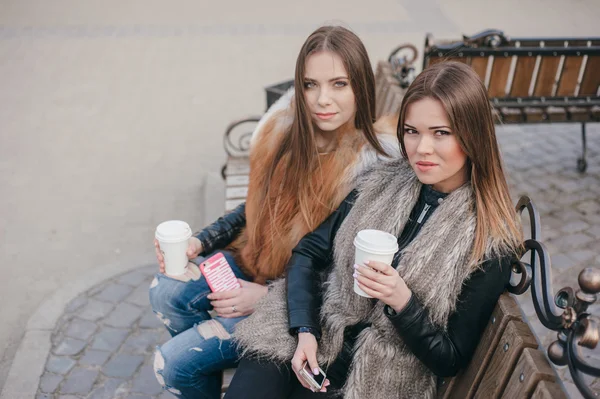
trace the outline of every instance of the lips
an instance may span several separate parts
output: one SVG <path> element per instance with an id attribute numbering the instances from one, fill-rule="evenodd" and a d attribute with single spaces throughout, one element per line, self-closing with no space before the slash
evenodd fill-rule
<path id="1" fill-rule="evenodd" d="M 426 161 L 420 161 L 416 163 L 416 166 L 420 171 L 425 172 L 426 172 L 432 169 L 438 165 L 434 163 Z"/>
<path id="2" fill-rule="evenodd" d="M 319 119 L 326 120 L 330 119 L 336 115 L 336 113 L 316 113 L 316 115 Z"/>

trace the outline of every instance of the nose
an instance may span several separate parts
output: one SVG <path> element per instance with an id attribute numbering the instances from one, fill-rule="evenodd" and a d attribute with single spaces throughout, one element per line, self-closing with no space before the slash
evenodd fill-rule
<path id="1" fill-rule="evenodd" d="M 331 105 L 332 101 L 331 96 L 328 89 L 326 88 L 321 88 L 319 94 L 318 101 L 318 105 L 322 107 L 325 107 Z"/>
<path id="2" fill-rule="evenodd" d="M 417 148 L 417 153 L 423 155 L 429 155 L 433 153 L 433 145 L 432 138 L 427 134 L 422 134 L 420 135 L 419 136 L 419 142 Z"/>

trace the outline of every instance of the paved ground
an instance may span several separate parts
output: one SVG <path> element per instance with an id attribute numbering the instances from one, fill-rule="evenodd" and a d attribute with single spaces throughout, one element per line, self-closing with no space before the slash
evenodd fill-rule
<path id="1" fill-rule="evenodd" d="M 169 335 L 151 311 L 148 302 L 148 286 L 156 267 L 150 265 L 105 281 L 72 300 L 67 306 L 52 334 L 52 345 L 38 389 L 37 399 L 80 398 L 166 398 L 172 396 L 167 392 L 162 392 L 152 372 L 152 351 L 154 347 L 168 339 Z M 499 138 L 511 179 L 512 192 L 515 197 L 526 193 L 533 199 L 541 213 L 543 238 L 552 254 L 554 289 L 567 285 L 575 287 L 577 274 L 585 266 L 600 266 L 600 256 L 598 249 L 600 242 L 600 124 L 589 126 L 589 171 L 584 176 L 573 171 L 579 148 L 578 125 L 532 126 L 506 126 L 499 128 Z M 556 338 L 555 334 L 546 330 L 536 318 L 530 296 L 522 298 L 522 307 L 541 343 L 546 346 Z M 565 387 L 574 399 L 580 397 L 567 370 L 562 368 L 557 371 L 564 380 Z M 600 360 L 600 350 L 588 352 L 594 360 Z M 592 382 L 594 387 L 600 388 L 600 379 Z M 595 306 L 596 313 L 600 315 L 600 306 Z"/>
<path id="2" fill-rule="evenodd" d="M 263 111 L 263 87 L 290 77 L 299 46 L 312 29 L 328 21 L 343 21 L 362 37 L 373 60 L 384 58 L 397 43 L 409 41 L 420 47 L 426 31 L 449 38 L 495 26 L 513 35 L 596 35 L 600 4 L 595 0 L 579 0 L 575 3 L 558 0 L 508 0 L 501 3 L 472 0 L 390 0 L 327 2 L 312 0 L 287 4 L 272 0 L 212 3 L 183 0 L 173 4 L 158 0 L 128 0 L 107 7 L 106 2 L 65 0 L 0 0 L 0 185 L 3 189 L 0 198 L 0 299 L 0 387 L 10 394 L 36 384 L 41 370 L 30 365 L 44 363 L 55 325 L 68 301 L 108 278 L 152 262 L 151 234 L 158 221 L 179 217 L 198 227 L 219 212 L 222 194 L 217 175 L 224 158 L 220 138 L 225 125 L 233 119 Z M 573 159 L 557 159 L 563 170 L 572 167 Z M 569 247 L 562 252 L 564 264 L 573 256 Z M 559 178 L 569 183 L 578 176 L 563 175 Z M 563 135 L 562 127 L 553 127 L 554 135 Z M 6 383 L 11 367 L 16 376 Z M 554 202 L 562 206 L 566 200 L 557 197 Z M 561 146 L 545 149 L 561 152 Z M 569 136 L 579 137 L 575 129 Z M 17 351 L 24 355 L 15 360 Z"/>

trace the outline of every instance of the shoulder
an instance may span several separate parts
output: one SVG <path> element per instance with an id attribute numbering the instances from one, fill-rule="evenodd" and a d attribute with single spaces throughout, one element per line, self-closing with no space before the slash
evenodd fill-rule
<path id="1" fill-rule="evenodd" d="M 369 143 L 365 141 L 360 150 L 358 160 L 354 172 L 354 176 L 358 177 L 376 168 L 379 164 L 392 162 L 401 158 L 399 143 L 396 134 L 395 120 L 393 116 L 389 116 L 378 120 L 374 123 L 374 130 L 379 143 L 389 156 L 380 155 Z"/>
<path id="2" fill-rule="evenodd" d="M 256 143 L 272 133 L 278 132 L 283 133 L 292 125 L 294 114 L 293 105 L 294 107 L 294 88 L 290 88 L 287 92 L 274 103 L 261 118 L 252 134 L 251 143 L 252 148 Z"/>

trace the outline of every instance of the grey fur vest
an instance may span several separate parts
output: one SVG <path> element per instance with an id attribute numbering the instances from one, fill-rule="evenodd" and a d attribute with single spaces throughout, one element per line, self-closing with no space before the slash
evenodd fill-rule
<path id="1" fill-rule="evenodd" d="M 334 242 L 334 264 L 324 286 L 324 300 L 321 312 L 322 337 L 318 349 L 319 362 L 324 368 L 334 360 L 342 348 L 345 327 L 364 321 L 372 323 L 371 327 L 364 329 L 356 342 L 354 357 L 343 392 L 345 399 L 434 398 L 436 390 L 435 377 L 413 354 L 406 346 L 383 311 L 384 303 L 358 296 L 353 292 L 354 237 L 361 229 L 380 229 L 399 237 L 419 196 L 421 184 L 405 160 L 401 159 L 383 164 L 361 178 L 357 188 L 359 192 L 356 202 L 340 228 Z M 469 263 L 476 223 L 475 202 L 472 190 L 468 183 L 447 196 L 414 240 L 404 249 L 397 269 L 413 293 L 428 311 L 431 321 L 442 329 L 446 328 L 449 316 L 453 313 L 462 285 L 477 265 Z M 272 286 L 268 294 L 260 301 L 254 314 L 237 325 L 234 336 L 246 355 L 278 362 L 289 362 L 295 352 L 297 341 L 288 331 L 285 280 L 278 280 Z M 490 246 L 489 252 L 497 252 Z"/>

